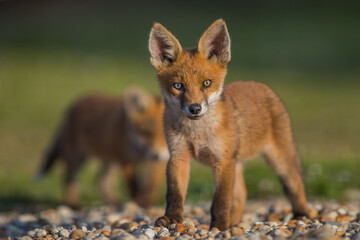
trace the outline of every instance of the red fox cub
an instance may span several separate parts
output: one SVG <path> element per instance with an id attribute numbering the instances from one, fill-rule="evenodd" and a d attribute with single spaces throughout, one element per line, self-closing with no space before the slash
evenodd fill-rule
<path id="1" fill-rule="evenodd" d="M 243 163 L 260 153 L 264 156 L 267 162 L 279 177 L 292 204 L 294 216 L 308 215 L 308 207 L 303 185 L 301 164 L 293 138 L 289 116 L 283 104 L 277 95 L 267 86 L 261 83 L 237 81 L 224 86 L 227 64 L 230 60 L 230 39 L 225 22 L 220 18 L 212 24 L 202 35 L 196 48 L 188 49 L 183 49 L 177 39 L 164 27 L 156 22 L 151 29 L 149 41 L 150 60 L 156 71 L 159 83 L 165 99 L 164 128 L 170 153 L 170 158 L 166 169 L 167 183 L 166 206 L 165 215 L 157 220 L 155 224 L 164 226 L 182 221 L 183 206 L 186 195 L 189 177 L 190 159 L 193 157 L 200 162 L 211 167 L 213 171 L 215 186 L 211 209 L 211 226 L 224 230 L 237 223 L 241 220 L 246 198 L 246 191 L 243 175 Z"/>
<path id="2" fill-rule="evenodd" d="M 137 88 L 131 88 L 125 94 L 123 98 L 113 98 L 100 95 L 88 96 L 77 101 L 71 106 L 49 150 L 45 156 L 39 176 L 43 176 L 50 168 L 56 159 L 61 158 L 65 163 L 65 202 L 72 207 L 78 207 L 79 203 L 75 183 L 75 177 L 88 156 L 95 156 L 101 160 L 102 167 L 99 177 L 100 192 L 108 203 L 117 205 L 117 198 L 111 186 L 111 171 L 114 165 L 120 165 L 130 193 L 130 197 L 143 207 L 149 207 L 155 200 L 165 172 L 165 167 L 169 156 L 163 129 L 162 119 L 164 108 L 163 99 L 151 95 Z M 136 168 L 145 167 L 144 176 L 138 179 L 136 175 Z M 142 179 L 142 185 L 138 181 Z"/>

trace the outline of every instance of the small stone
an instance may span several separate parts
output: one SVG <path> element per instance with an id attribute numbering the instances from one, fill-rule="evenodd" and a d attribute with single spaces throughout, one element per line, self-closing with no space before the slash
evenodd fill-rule
<path id="1" fill-rule="evenodd" d="M 174 239 L 170 237 L 161 236 L 157 238 L 159 239 L 157 240 L 172 240 Z"/>
<path id="2" fill-rule="evenodd" d="M 284 234 L 288 236 L 292 235 L 292 232 L 286 228 L 279 228 L 279 231 L 283 232 Z"/>
<path id="3" fill-rule="evenodd" d="M 156 234 L 157 233 L 153 230 L 149 228 L 145 230 L 144 234 L 148 236 L 148 237 L 152 239 Z"/>
<path id="4" fill-rule="evenodd" d="M 337 211 L 340 215 L 346 215 L 347 211 L 343 208 L 339 208 Z"/>
<path id="5" fill-rule="evenodd" d="M 168 229 L 166 228 L 161 228 L 159 232 L 157 233 L 157 237 L 161 237 L 159 236 L 165 237 L 169 237 L 170 235 L 170 233 Z"/>
<path id="6" fill-rule="evenodd" d="M 113 240 L 136 240 L 136 238 L 127 232 L 123 231 L 125 232 L 122 232 L 116 236 L 111 238 Z M 109 239 L 105 237 L 102 238 L 105 238 L 100 240 L 102 240 Z"/>
<path id="7" fill-rule="evenodd" d="M 124 223 L 119 226 L 120 228 L 130 231 L 132 231 L 138 228 L 138 223 L 134 222 L 126 222 L 128 223 Z"/>
<path id="8" fill-rule="evenodd" d="M 111 232 L 111 226 L 107 225 L 106 225 L 102 228 L 104 232 L 105 231 Z"/>
<path id="9" fill-rule="evenodd" d="M 272 213 L 268 215 L 267 220 L 267 221 L 274 222 L 278 222 L 282 220 L 284 216 L 283 214 L 279 213 Z"/>
<path id="10" fill-rule="evenodd" d="M 197 225 L 196 228 L 199 229 L 203 229 L 209 231 L 209 225 L 203 224 L 199 224 L 201 225 Z"/>
<path id="11" fill-rule="evenodd" d="M 47 234 L 47 232 L 45 230 L 41 229 L 39 229 L 35 234 L 36 237 L 41 238 L 45 237 Z"/>
<path id="12" fill-rule="evenodd" d="M 88 235 L 84 237 L 84 240 L 93 240 L 94 237 L 93 237 L 89 235 Z M 59 239 L 55 239 L 58 240 L 62 240 L 60 237 Z"/>
<path id="13" fill-rule="evenodd" d="M 111 233 L 109 231 L 103 230 L 102 233 L 105 237 L 110 237 L 111 235 Z"/>
<path id="14" fill-rule="evenodd" d="M 134 202 L 128 201 L 130 202 L 125 203 L 123 207 L 123 210 L 128 213 L 130 214 L 128 215 L 134 214 L 139 211 L 139 206 Z"/>
<path id="15" fill-rule="evenodd" d="M 111 233 L 112 238 L 114 236 L 116 236 L 122 233 L 123 232 L 125 231 L 122 229 L 114 229 Z"/>
<path id="16" fill-rule="evenodd" d="M 306 226 L 306 225 L 302 220 L 298 220 L 297 223 L 298 226 Z"/>
<path id="17" fill-rule="evenodd" d="M 289 228 L 290 227 L 296 227 L 297 225 L 297 221 L 299 220 L 294 219 L 292 220 L 288 223 Z"/>
<path id="18" fill-rule="evenodd" d="M 191 239 L 191 236 L 187 235 L 188 234 L 184 234 L 180 236 L 175 238 L 175 240 L 186 240 Z"/>
<path id="19" fill-rule="evenodd" d="M 286 214 L 283 219 L 283 223 L 289 223 L 293 217 L 293 214 L 291 213 L 287 214 Z"/>
<path id="20" fill-rule="evenodd" d="M 208 236 L 211 237 L 215 237 L 220 231 L 218 228 L 215 227 L 211 228 L 212 229 L 208 232 Z"/>
<path id="21" fill-rule="evenodd" d="M 192 213 L 196 216 L 201 216 L 205 215 L 205 213 L 203 209 L 199 207 L 195 207 L 192 209 Z"/>
<path id="22" fill-rule="evenodd" d="M 196 231 L 195 227 L 192 227 L 188 228 L 186 231 L 185 229 L 185 234 L 190 235 L 188 236 L 193 236 L 194 235 Z"/>
<path id="23" fill-rule="evenodd" d="M 209 231 L 201 228 L 197 228 L 199 229 L 196 231 L 196 234 L 200 234 L 198 235 L 203 236 L 207 235 L 208 232 Z"/>
<path id="24" fill-rule="evenodd" d="M 336 222 L 344 222 L 349 223 L 350 221 L 350 217 L 347 215 L 338 215 L 336 218 Z"/>
<path id="25" fill-rule="evenodd" d="M 245 222 L 242 222 L 237 224 L 234 226 L 242 228 L 245 230 L 250 230 L 251 229 L 251 225 L 250 224 Z"/>
<path id="26" fill-rule="evenodd" d="M 318 211 L 314 208 L 310 208 L 309 211 L 309 217 L 312 218 L 317 218 L 318 216 Z"/>
<path id="27" fill-rule="evenodd" d="M 345 231 L 343 231 L 339 230 L 341 231 L 336 231 L 336 235 L 339 236 L 343 236 L 341 235 L 345 234 Z"/>
<path id="28" fill-rule="evenodd" d="M 304 221 L 303 222 L 307 225 L 312 223 L 313 221 L 310 219 L 306 218 L 302 220 Z"/>
<path id="29" fill-rule="evenodd" d="M 330 217 L 332 219 L 336 219 L 336 218 L 338 214 L 336 211 L 329 211 L 331 212 L 327 212 L 322 215 L 324 215 Z"/>
<path id="30" fill-rule="evenodd" d="M 79 239 L 84 237 L 85 235 L 85 233 L 80 229 L 75 229 L 74 232 L 73 230 L 69 236 L 70 239 Z"/>
<path id="31" fill-rule="evenodd" d="M 195 228 L 194 227 L 190 225 L 191 226 L 187 225 L 186 225 L 179 223 L 177 225 L 176 223 L 175 231 L 180 233 L 180 234 L 184 233 L 187 229 L 191 228 Z"/>
<path id="32" fill-rule="evenodd" d="M 182 223 L 187 226 L 191 226 L 195 227 L 194 223 L 191 221 L 186 222 Z"/>
<path id="33" fill-rule="evenodd" d="M 332 222 L 336 221 L 332 218 L 326 215 L 322 215 L 321 217 L 320 215 L 319 221 L 321 222 L 330 221 L 328 222 Z"/>
<path id="34" fill-rule="evenodd" d="M 136 233 L 138 234 L 133 234 L 136 239 L 139 240 L 149 240 L 150 239 L 147 235 L 140 233 Z"/>
<path id="35" fill-rule="evenodd" d="M 259 227 L 257 231 L 261 233 L 262 234 L 266 234 L 272 230 L 273 228 L 269 226 L 265 225 L 261 226 L 260 229 Z"/>
<path id="36" fill-rule="evenodd" d="M 321 227 L 315 230 L 309 231 L 306 235 L 306 237 L 310 238 L 319 239 L 333 239 L 333 235 L 332 230 L 326 227 Z"/>
<path id="37" fill-rule="evenodd" d="M 67 239 L 70 235 L 69 231 L 65 229 L 62 229 L 59 233 L 61 237 L 66 237 Z"/>
<path id="38" fill-rule="evenodd" d="M 33 239 L 29 236 L 23 236 L 17 239 L 21 240 L 31 240 Z"/>
<path id="39" fill-rule="evenodd" d="M 231 233 L 229 232 L 231 231 L 225 231 L 224 234 L 224 238 L 227 238 L 228 239 L 232 237 Z"/>
<path id="40" fill-rule="evenodd" d="M 266 222 L 266 226 L 267 225 L 271 227 L 275 227 L 279 225 L 278 224 L 277 222 Z"/>
<path id="41" fill-rule="evenodd" d="M 168 228 L 170 230 L 175 230 L 176 226 L 176 223 L 169 225 Z"/>
<path id="42" fill-rule="evenodd" d="M 251 230 L 255 231 L 261 227 L 262 226 L 264 225 L 262 224 L 258 224 L 254 226 Z"/>
<path id="43" fill-rule="evenodd" d="M 296 225 L 295 231 L 303 232 L 307 229 L 303 226 L 301 225 L 298 225 L 297 227 Z"/>
<path id="44" fill-rule="evenodd" d="M 270 235 L 274 237 L 276 237 L 276 239 L 280 239 L 285 238 L 287 237 L 286 233 L 282 231 L 279 229 L 275 229 L 271 231 L 270 230 L 269 235 Z"/>
<path id="45" fill-rule="evenodd" d="M 27 236 L 28 235 L 33 238 L 34 237 L 35 237 L 36 230 L 35 232 L 35 230 L 31 230 L 27 232 Z"/>
<path id="46" fill-rule="evenodd" d="M 239 227 L 234 226 L 234 227 L 231 228 L 231 232 L 232 236 L 240 236 L 244 234 L 244 229 Z"/>

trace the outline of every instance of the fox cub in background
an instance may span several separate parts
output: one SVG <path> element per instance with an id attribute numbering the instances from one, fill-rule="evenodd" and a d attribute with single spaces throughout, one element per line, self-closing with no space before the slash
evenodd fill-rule
<path id="1" fill-rule="evenodd" d="M 289 116 L 283 104 L 277 95 L 266 85 L 261 83 L 237 81 L 224 86 L 224 81 L 227 70 L 227 64 L 230 60 L 230 39 L 225 22 L 221 19 L 214 22 L 202 35 L 196 48 L 188 49 L 183 49 L 177 39 L 164 27 L 156 22 L 151 29 L 149 41 L 150 60 L 157 73 L 158 80 L 165 99 L 164 127 L 170 154 L 166 172 L 167 180 L 166 209 L 165 215 L 157 220 L 155 224 L 164 226 L 182 221 L 183 206 L 187 190 L 189 176 L 190 160 L 193 157 L 202 163 L 211 167 L 214 175 L 215 187 L 211 208 L 211 226 L 224 230 L 237 223 L 241 220 L 247 193 L 244 182 L 243 173 L 243 163 L 260 153 L 279 177 L 291 202 L 294 215 L 308 215 L 308 207 L 303 185 L 301 164 L 293 138 Z"/>
<path id="2" fill-rule="evenodd" d="M 108 203 L 117 205 L 118 203 L 115 192 L 112 188 L 110 174 L 115 165 L 120 165 L 126 181 L 131 198 L 144 208 L 152 205 L 156 199 L 169 155 L 163 130 L 162 118 L 164 109 L 164 104 L 162 99 L 151 95 L 137 88 L 132 87 L 126 92 L 123 98 L 115 98 L 99 95 L 93 95 L 85 97 L 72 104 L 66 116 L 45 157 L 39 173 L 40 177 L 47 173 L 56 159 L 61 158 L 65 163 L 65 202 L 72 207 L 80 206 L 74 179 L 88 156 L 95 156 L 101 160 L 101 171 L 99 177 L 100 192 Z M 143 175 L 138 178 L 136 172 L 138 167 L 144 167 Z"/>

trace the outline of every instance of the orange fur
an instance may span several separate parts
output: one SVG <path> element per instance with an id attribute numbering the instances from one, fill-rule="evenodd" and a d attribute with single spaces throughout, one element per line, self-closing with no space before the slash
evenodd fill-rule
<path id="1" fill-rule="evenodd" d="M 116 165 L 120 165 L 130 193 L 130 197 L 143 207 L 149 207 L 154 203 L 165 172 L 165 166 L 168 159 L 168 152 L 163 130 L 162 117 L 164 109 L 164 104 L 162 99 L 150 95 L 137 88 L 132 88 L 126 92 L 124 98 L 116 98 L 99 95 L 91 95 L 78 100 L 71 106 L 59 132 L 45 157 L 41 171 L 42 175 L 46 173 L 52 165 L 56 158 L 61 158 L 65 163 L 65 202 L 74 207 L 79 205 L 77 190 L 74 180 L 76 175 L 88 156 L 96 156 L 101 162 L 101 170 L 99 176 L 100 190 L 106 201 L 111 204 L 118 204 L 118 200 L 111 184 L 111 173 Z M 137 168 L 144 168 L 142 175 L 137 174 Z"/>
<path id="2" fill-rule="evenodd" d="M 283 104 L 273 91 L 267 86 L 260 83 L 239 81 L 223 86 L 227 70 L 226 66 L 230 59 L 230 40 L 224 20 L 217 20 L 209 27 L 201 37 L 197 48 L 184 50 L 174 36 L 160 24 L 155 23 L 150 33 L 149 46 L 151 57 L 151 62 L 156 70 L 159 83 L 165 98 L 164 127 L 171 157 L 167 167 L 167 204 L 165 216 L 157 220 L 156 225 L 165 225 L 182 221 L 182 210 L 187 188 L 188 174 L 189 162 L 189 158 L 193 157 L 204 164 L 210 166 L 214 172 L 215 188 L 211 210 L 212 219 L 211 226 L 224 230 L 240 221 L 245 203 L 246 191 L 242 171 L 242 166 L 245 161 L 259 154 L 263 154 L 266 160 L 280 178 L 292 204 L 294 215 L 308 215 L 308 210 L 301 173 L 301 166 L 293 138 L 288 114 Z"/>

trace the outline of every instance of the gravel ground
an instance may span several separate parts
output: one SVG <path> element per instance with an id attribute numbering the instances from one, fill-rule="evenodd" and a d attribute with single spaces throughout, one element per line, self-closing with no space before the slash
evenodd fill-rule
<path id="1" fill-rule="evenodd" d="M 174 224 L 166 228 L 154 227 L 154 221 L 165 212 L 162 208 L 152 208 L 146 211 L 138 208 L 134 203 L 126 203 L 120 211 L 109 207 L 98 207 L 74 211 L 65 206 L 28 213 L 21 211 L 16 211 L 0 213 L 0 239 L 19 239 L 23 240 L 40 239 L 94 239 L 101 240 L 112 239 L 116 240 L 127 239 L 139 239 L 143 240 L 152 239 L 175 239 L 179 240 L 184 239 L 269 239 L 343 239 L 360 240 L 360 202 L 341 203 L 325 201 L 311 203 L 312 210 L 319 213 L 317 218 L 313 219 L 304 218 L 300 220 L 293 220 L 289 203 L 284 199 L 268 200 L 254 200 L 247 203 L 243 221 L 229 230 L 222 232 L 215 228 L 209 230 L 210 215 L 209 210 L 209 204 L 203 204 L 194 206 L 185 205 L 184 222 L 180 224 Z"/>

